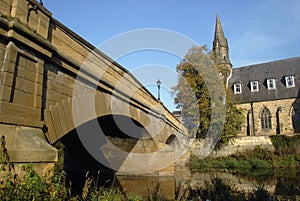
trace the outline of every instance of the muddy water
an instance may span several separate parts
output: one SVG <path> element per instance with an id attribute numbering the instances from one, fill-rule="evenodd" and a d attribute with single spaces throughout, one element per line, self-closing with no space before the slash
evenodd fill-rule
<path id="1" fill-rule="evenodd" d="M 208 182 L 217 177 L 222 179 L 227 184 L 234 188 L 235 191 L 247 193 L 254 192 L 258 187 L 263 187 L 271 194 L 281 196 L 296 195 L 300 196 L 300 170 L 280 170 L 276 172 L 271 172 L 268 170 L 259 171 L 241 174 L 235 174 L 231 172 L 204 171 L 200 172 L 192 172 L 186 167 L 180 167 L 175 169 L 175 177 L 170 176 L 166 177 L 128 176 L 117 176 L 117 179 L 121 188 L 125 191 L 127 195 L 140 195 L 145 198 L 155 193 L 162 197 L 170 199 L 176 199 L 179 197 L 188 197 L 191 191 L 205 188 Z"/>

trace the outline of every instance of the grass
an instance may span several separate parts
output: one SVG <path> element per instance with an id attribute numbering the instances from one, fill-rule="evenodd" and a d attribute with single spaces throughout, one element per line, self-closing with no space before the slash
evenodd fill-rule
<path id="1" fill-rule="evenodd" d="M 299 147 L 300 141 L 300 135 L 289 136 L 281 135 L 274 135 L 276 136 L 271 136 L 271 141 L 275 148 L 275 153 L 279 155 L 288 155 L 292 154 L 293 155 L 295 154 L 299 156 L 300 154 L 300 145 Z"/>
<path id="2" fill-rule="evenodd" d="M 276 150 L 273 152 L 263 149 L 258 146 L 253 150 L 242 153 L 238 153 L 234 155 L 228 157 L 212 158 L 206 158 L 201 160 L 195 157 L 192 157 L 190 164 L 191 169 L 194 170 L 215 169 L 239 171 L 242 172 L 254 170 L 271 169 L 290 168 L 295 169 L 300 167 L 300 136 L 296 135 L 291 137 L 281 135 L 271 136 L 272 142 Z"/>

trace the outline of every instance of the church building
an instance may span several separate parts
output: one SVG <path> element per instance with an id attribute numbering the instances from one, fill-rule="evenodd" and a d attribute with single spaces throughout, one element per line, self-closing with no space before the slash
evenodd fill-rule
<path id="1" fill-rule="evenodd" d="M 288 134 L 300 133 L 300 57 L 292 58 L 247 66 L 236 68 L 232 68 L 229 56 L 229 48 L 228 43 L 223 31 L 219 17 L 217 15 L 214 40 L 213 45 L 213 52 L 216 56 L 217 62 L 220 67 L 222 75 L 227 79 L 227 87 L 232 90 L 232 101 L 243 111 L 245 118 L 245 122 L 238 135 L 244 136 Z"/>

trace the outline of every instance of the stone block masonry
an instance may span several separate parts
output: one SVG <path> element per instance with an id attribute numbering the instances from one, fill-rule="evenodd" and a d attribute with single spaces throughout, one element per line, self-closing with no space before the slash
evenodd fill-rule
<path id="1" fill-rule="evenodd" d="M 245 119 L 244 125 L 239 134 L 240 136 L 251 135 L 251 136 L 256 135 L 265 135 L 288 134 L 293 134 L 297 131 L 294 128 L 293 122 L 292 120 L 294 115 L 294 109 L 297 105 L 299 101 L 294 98 L 289 99 L 269 101 L 265 101 L 252 103 L 252 108 L 251 104 L 247 103 L 241 104 L 237 104 L 238 108 L 242 109 L 243 113 L 244 113 Z M 267 129 L 263 129 L 261 123 L 261 111 L 266 107 L 270 111 L 271 117 L 271 128 Z M 253 111 L 253 117 L 252 114 L 252 109 Z"/>
<path id="2" fill-rule="evenodd" d="M 210 157 L 225 157 L 229 156 L 233 154 L 240 153 L 244 152 L 248 150 L 253 150 L 258 146 L 262 148 L 267 150 L 274 151 L 274 147 L 272 143 L 271 138 L 268 136 L 244 136 L 242 137 L 237 137 L 231 142 L 226 146 L 220 150 L 211 152 L 209 156 Z M 201 154 L 202 153 L 198 153 L 203 145 L 201 141 L 195 141 L 191 148 L 191 153 L 196 156 L 200 156 Z"/>
<path id="3" fill-rule="evenodd" d="M 49 169 L 57 160 L 57 150 L 51 146 L 73 131 L 79 126 L 101 117 L 115 114 L 132 118 L 146 128 L 151 122 L 150 117 L 159 122 L 163 122 L 164 127 L 153 138 L 153 143 L 159 148 L 161 144 L 165 145 L 170 135 L 180 136 L 186 131 L 178 120 L 134 77 L 124 68 L 52 17 L 52 14 L 37 1 L 33 0 L 0 0 L 0 136 L 4 135 L 7 141 L 7 148 L 13 162 L 20 164 L 29 163 L 34 163 L 37 168 L 43 172 Z M 137 143 L 136 149 L 144 151 L 149 147 L 146 141 Z M 81 117 L 85 117 L 83 121 L 75 122 L 73 115 L 74 106 Z M 91 105 L 91 99 L 96 101 L 95 108 L 86 109 L 86 105 Z M 173 167 L 169 167 L 167 171 L 172 172 Z M 128 164 L 128 167 L 136 165 Z M 157 105 L 162 106 L 157 109 Z M 44 169 L 41 164 L 45 164 Z M 142 149 L 143 144 L 146 148 Z"/>

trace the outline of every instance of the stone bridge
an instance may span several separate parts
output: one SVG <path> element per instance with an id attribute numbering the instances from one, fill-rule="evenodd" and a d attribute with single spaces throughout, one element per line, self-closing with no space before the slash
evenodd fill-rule
<path id="1" fill-rule="evenodd" d="M 173 162 L 180 156 L 184 147 L 184 143 L 188 137 L 187 133 L 179 121 L 133 76 L 124 68 L 52 17 L 51 13 L 35 0 L 0 0 L 0 121 L 0 135 L 5 135 L 7 148 L 12 160 L 18 164 L 28 163 L 34 163 L 39 172 L 49 171 L 58 157 L 57 150 L 52 146 L 60 140 L 65 146 L 65 167 L 71 168 L 92 166 L 99 163 L 121 172 L 130 173 L 155 173 L 172 171 Z"/>

